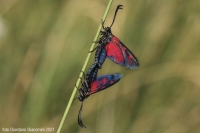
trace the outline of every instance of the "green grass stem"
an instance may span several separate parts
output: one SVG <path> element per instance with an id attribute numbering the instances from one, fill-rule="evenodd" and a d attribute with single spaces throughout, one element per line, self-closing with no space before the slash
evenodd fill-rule
<path id="1" fill-rule="evenodd" d="M 77 83 L 76 81 L 76 85 L 73 90 L 73 91 L 68 103 L 65 111 L 61 121 L 58 128 L 57 133 L 60 133 L 61 130 L 65 120 L 70 108 L 75 95 L 77 90 L 76 86 L 80 86 L 79 85 L 81 80 L 79 79 L 81 78 L 78 78 Z M 113 0 L 109 0 L 109 2 L 107 6 L 106 10 L 102 19 L 103 21 L 105 20 L 109 10 L 111 6 Z M 85 70 L 91 56 L 91 52 L 90 52 L 89 52 L 86 59 L 81 71 L 86 71 Z M 95 42 L 98 38 L 99 34 L 102 27 L 102 24 L 100 24 L 94 39 Z M 90 51 L 92 51 L 94 49 L 95 43 L 93 42 L 90 48 Z M 84 76 L 83 75 L 83 74 L 84 73 L 80 72 L 79 77 L 80 77 Z"/>

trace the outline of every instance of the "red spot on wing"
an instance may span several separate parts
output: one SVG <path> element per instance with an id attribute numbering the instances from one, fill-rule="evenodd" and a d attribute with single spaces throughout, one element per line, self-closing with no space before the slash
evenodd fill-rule
<path id="1" fill-rule="evenodd" d="M 133 63 L 133 58 L 134 58 L 132 55 L 128 55 L 128 59 L 129 65 L 132 65 Z"/>
<path id="2" fill-rule="evenodd" d="M 104 86 L 107 82 L 107 78 L 104 78 L 100 81 Z"/>
<path id="3" fill-rule="evenodd" d="M 109 81 L 105 78 L 104 78 L 100 80 L 96 80 L 92 82 L 90 87 L 91 89 L 91 91 L 89 93 L 90 95 L 99 91 L 103 89 L 104 87 L 105 89 L 105 84 Z"/>
<path id="4" fill-rule="evenodd" d="M 120 47 L 116 44 L 118 43 L 115 43 L 116 41 L 119 42 L 119 38 L 118 40 L 114 35 L 113 37 L 109 44 L 108 43 L 105 47 L 108 58 L 109 57 L 113 58 L 114 61 L 118 63 L 123 63 L 125 61 L 123 55 L 123 54 Z"/>
<path id="5" fill-rule="evenodd" d="M 117 48 L 118 47 L 120 49 L 122 54 L 121 53 L 121 58 L 125 59 L 124 60 L 124 62 L 117 62 L 114 60 L 116 63 L 127 66 L 129 68 L 133 68 L 133 69 L 138 67 L 139 65 L 139 63 L 137 59 L 131 51 L 116 37 L 114 36 L 113 35 L 112 40 L 111 42 L 115 44 Z"/>
<path id="6" fill-rule="evenodd" d="M 96 92 L 97 89 L 99 88 L 100 84 L 98 81 L 94 81 L 91 83 L 90 90 L 91 88 L 90 94 Z"/>
<path id="7" fill-rule="evenodd" d="M 115 82 L 112 80 L 111 79 L 110 84 L 113 84 Z"/>

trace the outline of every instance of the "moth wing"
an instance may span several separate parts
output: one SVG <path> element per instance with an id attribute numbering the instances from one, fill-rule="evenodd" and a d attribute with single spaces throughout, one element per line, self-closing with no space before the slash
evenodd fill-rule
<path id="1" fill-rule="evenodd" d="M 115 84 L 116 83 L 121 79 L 123 75 L 121 74 L 114 74 L 110 75 L 106 75 L 98 76 L 91 84 L 91 91 L 89 93 L 90 95 L 96 93 L 105 89 Z"/>
<path id="2" fill-rule="evenodd" d="M 120 41 L 117 37 L 113 36 L 112 39 L 105 47 L 107 54 L 107 58 L 111 59 L 111 60 L 120 65 L 125 66 L 128 68 L 133 69 L 135 69 L 139 67 L 139 65 L 140 65 L 138 60 L 134 54 Z"/>

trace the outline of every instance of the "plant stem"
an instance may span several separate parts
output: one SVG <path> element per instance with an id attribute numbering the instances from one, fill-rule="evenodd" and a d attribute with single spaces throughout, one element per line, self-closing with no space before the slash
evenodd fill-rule
<path id="1" fill-rule="evenodd" d="M 68 113 L 70 108 L 75 95 L 77 90 L 76 86 L 79 86 L 81 80 L 79 79 L 81 78 L 78 78 L 78 79 L 74 88 L 71 96 L 65 111 L 59 126 L 57 132 L 57 133 L 61 133 L 60 132 L 64 123 L 66 117 Z M 107 6 L 106 10 L 102 19 L 103 21 L 105 20 L 109 10 L 111 6 L 113 0 L 109 0 L 109 2 Z M 85 71 L 85 69 L 87 65 L 91 55 L 91 52 L 90 52 L 89 52 L 86 59 L 84 64 L 82 68 L 82 71 Z M 98 38 L 100 31 L 102 27 L 102 24 L 100 24 L 100 25 L 95 36 L 94 40 L 95 42 Z M 95 43 L 93 42 L 90 48 L 90 51 L 92 51 L 94 49 Z M 84 73 L 80 72 L 79 77 L 83 77 L 82 76 L 84 75 L 82 74 Z"/>

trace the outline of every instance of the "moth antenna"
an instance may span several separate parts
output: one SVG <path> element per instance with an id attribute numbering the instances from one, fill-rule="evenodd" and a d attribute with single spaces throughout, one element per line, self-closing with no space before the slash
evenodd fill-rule
<path id="1" fill-rule="evenodd" d="M 114 23 L 118 10 L 120 9 L 124 9 L 122 7 L 124 6 L 122 5 L 118 5 L 115 12 L 114 16 L 113 21 L 110 27 L 111 28 Z"/>
<path id="2" fill-rule="evenodd" d="M 83 124 L 81 116 L 82 112 L 83 103 L 82 101 L 81 105 L 78 116 L 78 123 L 82 128 L 86 128 Z"/>

